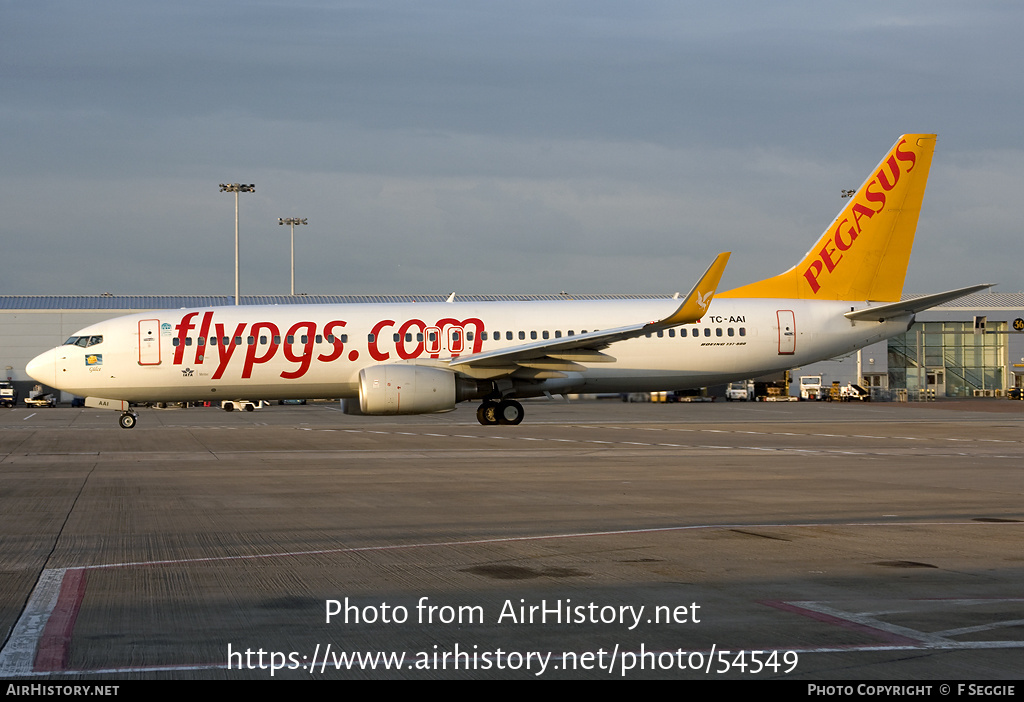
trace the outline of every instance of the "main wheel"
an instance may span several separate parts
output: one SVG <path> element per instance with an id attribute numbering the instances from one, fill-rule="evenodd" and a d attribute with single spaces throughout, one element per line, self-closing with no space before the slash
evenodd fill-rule
<path id="1" fill-rule="evenodd" d="M 486 400 L 481 403 L 476 412 L 478 422 L 482 425 L 495 425 L 499 423 L 498 408 L 498 404 L 492 401 Z"/>
<path id="2" fill-rule="evenodd" d="M 498 423 L 505 425 L 517 425 L 522 422 L 525 414 L 524 409 L 520 403 L 514 400 L 504 400 L 497 406 L 497 415 Z"/>
<path id="3" fill-rule="evenodd" d="M 137 420 L 136 415 L 130 413 L 126 413 L 121 415 L 119 422 L 121 428 L 126 429 L 131 429 L 135 427 Z"/>

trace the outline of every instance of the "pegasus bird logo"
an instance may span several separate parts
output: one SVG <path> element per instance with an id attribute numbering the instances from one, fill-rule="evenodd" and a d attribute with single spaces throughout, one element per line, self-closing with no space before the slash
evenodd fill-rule
<path id="1" fill-rule="evenodd" d="M 710 302 L 710 298 L 711 298 L 715 290 L 711 290 L 703 294 L 698 292 L 696 301 L 698 305 L 705 312 Z"/>

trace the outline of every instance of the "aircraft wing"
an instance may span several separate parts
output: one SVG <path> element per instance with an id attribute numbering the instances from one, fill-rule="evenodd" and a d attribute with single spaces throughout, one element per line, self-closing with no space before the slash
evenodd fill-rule
<path id="1" fill-rule="evenodd" d="M 910 315 L 987 288 L 991 288 L 994 284 L 979 284 L 963 288 L 919 297 L 899 302 L 886 304 L 875 307 L 869 307 L 847 312 L 844 316 L 852 320 L 869 320 L 881 322 L 894 318 Z"/>
<path id="2" fill-rule="evenodd" d="M 524 369 L 554 373 L 584 369 L 583 363 L 614 362 L 615 358 L 600 352 L 616 342 L 641 336 L 651 332 L 698 321 L 704 314 L 709 306 L 729 258 L 729 251 L 719 254 L 674 312 L 662 319 L 554 339 L 546 340 L 455 358 L 449 362 L 449 367 L 475 377 L 495 377 Z"/>

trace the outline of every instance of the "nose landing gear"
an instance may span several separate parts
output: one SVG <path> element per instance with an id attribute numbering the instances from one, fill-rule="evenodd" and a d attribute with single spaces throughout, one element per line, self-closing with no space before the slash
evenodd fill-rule
<path id="1" fill-rule="evenodd" d="M 119 417 L 119 423 L 122 429 L 133 429 L 136 425 L 138 415 L 134 412 L 130 411 L 126 411 Z"/>

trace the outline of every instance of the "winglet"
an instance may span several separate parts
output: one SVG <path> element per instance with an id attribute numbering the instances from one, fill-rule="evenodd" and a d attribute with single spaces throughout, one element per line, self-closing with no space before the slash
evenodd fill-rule
<path id="1" fill-rule="evenodd" d="M 717 288 L 731 253 L 724 252 L 720 253 L 687 295 L 680 306 L 669 316 L 655 323 L 660 326 L 671 326 L 696 322 L 705 314 Z"/>

